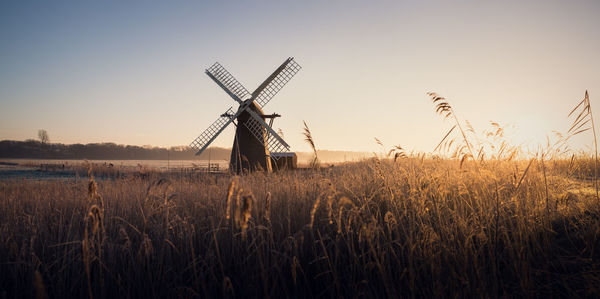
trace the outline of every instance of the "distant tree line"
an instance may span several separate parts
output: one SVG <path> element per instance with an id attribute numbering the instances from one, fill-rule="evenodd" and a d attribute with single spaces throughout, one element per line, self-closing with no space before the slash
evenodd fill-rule
<path id="1" fill-rule="evenodd" d="M 211 147 L 198 156 L 195 155 L 196 151 L 186 146 L 177 146 L 165 148 L 146 146 L 119 145 L 112 143 L 68 144 L 53 143 L 31 139 L 24 141 L 16 141 L 6 140 L 0 141 L 0 158 L 41 159 L 79 159 L 102 160 L 206 160 L 230 160 L 231 148 Z M 333 162 L 354 161 L 370 157 L 373 153 L 363 152 L 318 150 L 318 158 L 326 163 Z M 314 153 L 304 152 L 296 152 L 299 161 L 303 163 L 311 159 Z"/>
<path id="2" fill-rule="evenodd" d="M 229 160 L 231 150 L 227 148 L 212 147 L 205 151 L 199 156 L 195 155 L 196 151 L 186 146 L 178 146 L 169 148 L 165 148 L 145 146 L 119 145 L 112 143 L 68 144 L 51 143 L 34 140 L 18 141 L 5 140 L 0 142 L 0 158 L 44 159 L 71 159 L 134 160 L 205 160 L 209 159 L 218 160 Z"/>

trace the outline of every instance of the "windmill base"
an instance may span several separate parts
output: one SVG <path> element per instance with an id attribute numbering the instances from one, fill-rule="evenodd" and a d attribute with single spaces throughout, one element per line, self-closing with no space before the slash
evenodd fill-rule
<path id="1" fill-rule="evenodd" d="M 249 113 L 245 111 L 238 115 L 236 133 L 232 148 L 229 168 L 231 172 L 239 174 L 247 172 L 262 171 L 272 172 L 272 168 L 271 161 L 268 149 L 266 145 L 266 130 L 263 130 L 263 140 L 262 142 L 257 138 L 252 133 L 245 124 L 251 117 Z M 253 111 L 260 115 L 263 115 L 263 113 L 256 103 L 252 103 L 250 107 Z"/>
<path id="2" fill-rule="evenodd" d="M 261 171 L 272 172 L 272 166 L 271 160 L 266 149 L 259 149 L 251 150 L 247 149 L 243 152 L 240 147 L 240 150 L 232 150 L 229 167 L 230 171 L 233 173 L 239 174 L 257 171 Z M 234 141 L 234 148 L 236 147 L 237 137 Z M 240 143 L 242 143 L 240 139 Z"/>
<path id="3" fill-rule="evenodd" d="M 291 152 L 288 152 L 284 153 L 271 153 L 271 157 L 274 157 L 271 160 L 273 171 L 279 171 L 296 169 L 297 167 L 297 156 L 295 153 Z"/>

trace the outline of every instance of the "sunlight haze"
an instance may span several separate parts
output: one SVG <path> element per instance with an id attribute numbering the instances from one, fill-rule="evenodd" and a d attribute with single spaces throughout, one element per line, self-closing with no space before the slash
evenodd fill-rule
<path id="1" fill-rule="evenodd" d="M 513 126 L 513 142 L 533 147 L 546 142 L 547 135 L 568 130 L 570 122 L 567 115 L 588 89 L 594 114 L 600 116 L 600 1 L 359 1 L 251 1 L 153 2 L 138 1 L 91 3 L 54 1 L 37 4 L 19 1 L 3 1 L 0 9 L 0 139 L 23 140 L 36 137 L 38 128 L 48 130 L 51 142 L 71 143 L 114 142 L 120 144 L 167 146 L 187 145 L 229 107 L 238 105 L 203 72 L 217 60 L 251 92 L 288 57 L 293 57 L 303 68 L 266 107 L 265 112 L 282 114 L 272 127 L 281 129 L 292 151 L 309 151 L 302 135 L 303 121 L 308 124 L 318 149 L 364 151 L 380 151 L 375 136 L 387 146 L 400 145 L 409 151 L 430 152 L 453 124 L 436 114 L 427 92 L 433 91 L 445 97 L 462 121 L 469 120 L 477 132 L 490 128 L 490 121 Z M 231 148 L 235 126 L 231 126 L 211 145 Z M 573 139 L 572 148 L 588 150 L 593 140 L 589 132 Z"/>

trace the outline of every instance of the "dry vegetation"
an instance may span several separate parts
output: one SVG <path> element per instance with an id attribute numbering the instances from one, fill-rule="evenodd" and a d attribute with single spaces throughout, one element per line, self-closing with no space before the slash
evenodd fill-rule
<path id="1" fill-rule="evenodd" d="M 111 169 L 98 169 L 103 180 L 41 181 L 0 181 L 0 299 L 38 296 L 111 298 L 118 297 L 164 298 L 169 297 L 262 297 L 266 298 L 345 297 L 592 297 L 600 295 L 600 203 L 597 193 L 597 157 L 568 155 L 567 139 L 579 133 L 592 118 L 588 97 L 573 110 L 582 109 L 569 133 L 543 148 L 530 159 L 520 159 L 520 148 L 505 141 L 500 124 L 494 123 L 480 140 L 472 141 L 475 131 L 468 122 L 464 131 L 446 99 L 430 93 L 440 115 L 453 118 L 457 124 L 445 134 L 434 155 L 410 154 L 398 145 L 388 149 L 377 139 L 388 156 L 319 169 L 313 138 L 305 124 L 305 136 L 316 154 L 311 169 L 273 173 L 252 173 L 248 175 L 164 173 L 148 171 L 141 175 L 110 175 Z M 452 160 L 437 157 L 449 152 Z M 458 127 L 458 139 L 450 134 Z"/>
<path id="2" fill-rule="evenodd" d="M 87 183 L 22 181 L 0 183 L 0 290 L 6 298 L 33 296 L 37 292 L 46 292 L 52 297 L 165 297 L 170 296 L 229 297 L 320 297 L 365 295 L 371 297 L 496 296 L 591 296 L 600 292 L 599 207 L 592 180 L 594 160 L 589 158 L 530 162 L 487 161 L 483 163 L 455 161 L 409 157 L 395 161 L 374 159 L 328 169 L 270 174 L 256 173 L 240 177 L 221 175 L 137 178 L 91 181 Z"/>

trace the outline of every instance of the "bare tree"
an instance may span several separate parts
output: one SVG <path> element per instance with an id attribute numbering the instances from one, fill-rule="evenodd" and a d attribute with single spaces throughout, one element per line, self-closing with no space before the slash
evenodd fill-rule
<path id="1" fill-rule="evenodd" d="M 43 144 L 49 142 L 49 136 L 46 130 L 42 129 L 38 130 L 38 137 Z"/>

